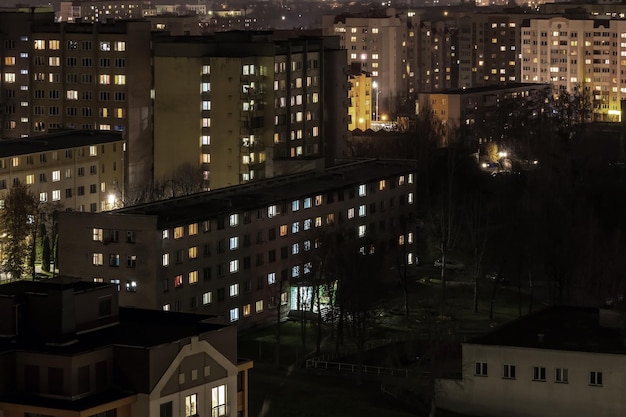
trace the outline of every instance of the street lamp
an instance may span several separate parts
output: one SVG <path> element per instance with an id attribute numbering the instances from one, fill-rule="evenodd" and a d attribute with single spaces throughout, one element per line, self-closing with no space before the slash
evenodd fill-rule
<path id="1" fill-rule="evenodd" d="M 378 121 L 379 119 L 379 95 L 380 91 L 378 88 L 378 84 L 375 80 L 372 84 L 372 86 L 375 91 L 376 96 L 375 99 L 375 121 Z"/>

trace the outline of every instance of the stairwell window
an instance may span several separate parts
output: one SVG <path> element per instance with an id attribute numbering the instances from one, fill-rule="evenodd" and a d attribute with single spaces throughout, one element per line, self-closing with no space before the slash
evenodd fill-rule
<path id="1" fill-rule="evenodd" d="M 515 379 L 516 377 L 516 366 L 514 365 L 507 364 L 503 365 L 503 378 L 508 379 Z"/>
<path id="2" fill-rule="evenodd" d="M 484 377 L 488 376 L 488 364 L 485 362 L 475 362 L 475 376 L 484 376 Z"/>
<path id="3" fill-rule="evenodd" d="M 598 371 L 591 371 L 589 375 L 589 385 L 594 386 L 602 386 L 603 384 L 603 376 L 602 372 Z"/>

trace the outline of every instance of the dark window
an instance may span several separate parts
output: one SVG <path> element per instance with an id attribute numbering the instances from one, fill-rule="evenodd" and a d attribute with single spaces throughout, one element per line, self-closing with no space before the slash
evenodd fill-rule
<path id="1" fill-rule="evenodd" d="M 108 317 L 112 315 L 112 298 L 108 297 L 104 299 L 100 299 L 98 302 L 98 316 L 99 318 L 103 318 Z"/>
<path id="2" fill-rule="evenodd" d="M 225 297 L 225 289 L 223 288 L 219 288 L 217 291 L 218 301 L 224 301 Z"/>
<path id="3" fill-rule="evenodd" d="M 204 281 L 207 281 L 211 279 L 211 269 L 210 267 L 207 267 L 203 268 L 203 277 Z"/>
<path id="4" fill-rule="evenodd" d="M 268 236 L 269 240 L 274 240 L 276 237 L 276 230 L 275 228 L 271 228 L 270 227 Z"/>
<path id="5" fill-rule="evenodd" d="M 160 416 L 158 417 L 173 417 L 173 404 L 171 401 L 160 405 Z"/>
<path id="6" fill-rule="evenodd" d="M 248 256 L 243 258 L 243 269 L 246 270 L 250 269 L 251 265 L 251 258 Z"/>
<path id="7" fill-rule="evenodd" d="M 286 259 L 288 256 L 288 247 L 284 246 L 285 247 L 281 247 L 281 259 Z"/>
<path id="8" fill-rule="evenodd" d="M 274 250 L 270 250 L 268 253 L 269 262 L 272 263 L 276 261 L 276 251 Z"/>
<path id="9" fill-rule="evenodd" d="M 33 365 L 25 365 L 24 370 L 24 377 L 25 391 L 28 393 L 39 393 L 40 389 L 40 367 Z"/>
<path id="10" fill-rule="evenodd" d="M 52 395 L 63 395 L 64 391 L 63 370 L 62 368 L 48 367 L 48 393 Z"/>
<path id="11" fill-rule="evenodd" d="M 89 364 L 78 368 L 78 385 L 79 393 L 85 393 L 90 391 L 90 369 Z"/>
<path id="12" fill-rule="evenodd" d="M 77 189 L 77 194 L 80 196 L 84 195 L 85 191 L 85 190 L 84 186 L 79 186 Z"/>
<path id="13" fill-rule="evenodd" d="M 203 252 L 205 257 L 207 257 L 211 255 L 210 245 L 209 243 L 205 243 L 203 247 Z"/>
<path id="14" fill-rule="evenodd" d="M 90 193 L 93 194 L 97 192 L 97 185 L 95 184 L 91 184 L 90 187 Z"/>
<path id="15" fill-rule="evenodd" d="M 264 254 L 260 253 L 256 255 L 256 265 L 259 266 L 263 265 L 264 261 L 263 260 L 263 255 Z"/>
<path id="16" fill-rule="evenodd" d="M 135 243 L 136 239 L 136 235 L 134 231 L 127 231 L 127 240 L 126 238 L 127 243 Z"/>

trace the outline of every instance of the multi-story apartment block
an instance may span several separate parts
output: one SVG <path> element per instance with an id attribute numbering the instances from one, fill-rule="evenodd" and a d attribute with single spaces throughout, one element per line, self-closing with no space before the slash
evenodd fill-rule
<path id="1" fill-rule="evenodd" d="M 365 247 L 371 239 L 386 245 L 395 242 L 406 243 L 406 265 L 414 263 L 414 233 L 404 220 L 412 218 L 415 210 L 416 186 L 414 182 L 415 164 L 401 161 L 365 161 L 340 166 L 321 172 L 315 171 L 117 210 L 109 214 L 69 212 L 59 213 L 59 269 L 64 274 L 90 280 L 116 283 L 120 291 L 120 305 L 166 310 L 200 312 L 219 316 L 226 322 L 238 323 L 242 326 L 274 321 L 280 308 L 285 315 L 289 309 L 295 309 L 297 285 L 304 286 L 313 272 L 312 255 L 316 249 L 315 238 L 326 230 L 341 230 Z"/>
<path id="2" fill-rule="evenodd" d="M 70 1 L 61 1 L 59 14 L 56 21 L 73 23 L 78 22 L 94 23 L 97 22 L 107 22 L 112 20 L 125 19 L 137 19 L 143 17 L 143 8 L 147 6 L 145 1 L 129 0 L 89 0 L 85 1 L 79 0 L 74 0 Z"/>
<path id="3" fill-rule="evenodd" d="M 3 141 L 0 147 L 0 207 L 14 182 L 19 182 L 28 185 L 32 193 L 43 203 L 54 203 L 66 209 L 95 212 L 114 209 L 118 204 L 123 193 L 124 177 L 123 155 L 124 141 L 120 132 L 94 131 L 77 131 L 64 131 L 23 139 Z"/>
<path id="4" fill-rule="evenodd" d="M 174 417 L 201 416 L 248 416 L 248 373 L 252 366 L 252 361 L 237 359 L 237 333 L 235 327 L 209 323 L 210 316 L 120 308 L 115 285 L 83 282 L 65 277 L 57 277 L 44 282 L 19 281 L 0 286 L 0 309 L 4 318 L 0 323 L 0 364 L 3 370 L 0 374 L 0 412 L 5 417 L 38 416 L 108 416 L 129 417 L 170 416 Z"/>
<path id="5" fill-rule="evenodd" d="M 349 121 L 348 129 L 351 131 L 357 129 L 364 131 L 371 128 L 372 121 L 377 119 L 376 109 L 378 89 L 372 89 L 372 80 L 369 73 L 360 71 L 353 70 L 350 75 L 350 87 L 349 94 L 350 104 L 348 109 Z"/>
<path id="6" fill-rule="evenodd" d="M 622 416 L 626 407 L 626 400 L 623 394 L 626 364 L 626 348 L 624 341 L 623 312 L 595 308 L 558 306 L 548 308 L 520 319 L 462 345 L 462 377 L 458 379 L 441 379 L 436 382 L 438 387 L 437 402 L 441 408 L 467 414 L 493 417 L 502 416 L 529 417 L 570 416 L 575 417 L 594 416 L 617 417 Z"/>
<path id="7" fill-rule="evenodd" d="M 530 102 L 540 102 L 551 93 L 551 84 L 535 84 L 513 83 L 507 85 L 496 85 L 485 87 L 466 88 L 427 93 L 419 93 L 417 98 L 418 112 L 424 109 L 429 109 L 433 111 L 433 115 L 442 123 L 448 133 L 456 134 L 458 129 L 463 131 L 463 137 L 467 140 L 474 140 L 477 142 L 468 145 L 475 146 L 496 139 L 489 136 L 480 136 L 485 133 L 485 121 L 490 121 L 499 116 L 497 110 L 506 99 L 517 98 Z"/>
<path id="8" fill-rule="evenodd" d="M 522 82 L 553 83 L 556 93 L 564 89 L 571 93 L 576 89 L 589 95 L 596 119 L 604 121 L 619 121 L 621 114 L 620 101 L 626 97 L 626 78 L 624 74 L 626 64 L 626 20 L 598 18 L 577 19 L 564 17 L 556 17 L 549 19 L 531 19 L 522 28 Z"/>
<path id="9" fill-rule="evenodd" d="M 363 70 L 370 72 L 373 81 L 378 83 L 380 94 L 380 112 L 395 116 L 399 107 L 407 98 L 406 45 L 407 24 L 405 20 L 399 16 L 393 8 L 388 8 L 364 14 L 357 14 L 330 16 L 323 16 L 323 32 L 327 35 L 338 35 L 340 39 L 340 44 L 347 54 L 348 63 L 359 63 Z"/>
<path id="10" fill-rule="evenodd" d="M 205 190 L 243 183 L 276 175 L 285 172 L 280 163 L 284 161 L 301 165 L 302 160 L 327 158 L 330 164 L 340 154 L 347 130 L 347 71 L 344 52 L 338 48 L 336 37 L 300 38 L 277 40 L 271 32 L 256 33 L 217 33 L 210 37 L 191 38 L 187 37 L 158 39 L 154 45 L 154 83 L 156 94 L 154 105 L 154 177 L 166 182 L 183 162 L 199 167 L 202 172 Z M 299 169 L 291 163 L 289 170 Z"/>
<path id="11" fill-rule="evenodd" d="M 81 24 L 53 23 L 54 15 L 50 13 L 37 14 L 0 12 L 0 23 L 6 32 L 2 41 L 1 59 L 3 112 L 1 116 L 0 133 L 3 138 L 16 138 L 39 135 L 60 128 L 110 130 L 123 132 L 126 139 L 126 178 L 132 185 L 151 180 L 152 125 L 150 25 L 148 21 L 117 21 L 105 24 Z"/>

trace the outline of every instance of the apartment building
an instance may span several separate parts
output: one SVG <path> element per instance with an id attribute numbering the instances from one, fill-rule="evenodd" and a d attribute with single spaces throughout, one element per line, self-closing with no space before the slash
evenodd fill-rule
<path id="1" fill-rule="evenodd" d="M 143 10 L 147 5 L 145 1 L 129 0 L 116 0 L 112 1 L 106 0 L 93 0 L 81 1 L 74 0 L 70 1 L 61 1 L 57 21 L 62 22 L 74 23 L 79 22 L 93 23 L 100 22 L 107 22 L 111 20 L 126 19 L 137 19 L 143 17 Z"/>
<path id="2" fill-rule="evenodd" d="M 3 111 L 1 115 L 0 134 L 3 138 L 19 138 L 44 134 L 60 128 L 121 131 L 126 139 L 126 179 L 131 184 L 140 184 L 151 180 L 152 125 L 150 23 L 146 21 L 116 21 L 105 24 L 79 24 L 55 23 L 53 13 L 1 12 L 0 23 L 5 31 L 1 52 Z"/>
<path id="3" fill-rule="evenodd" d="M 88 283 L 66 277 L 58 277 L 42 282 L 19 281 L 0 286 L 0 308 L 5 318 L 0 324 L 0 363 L 4 372 L 0 373 L 0 413 L 7 417 L 38 416 L 130 416 L 137 417 L 160 416 L 248 416 L 248 374 L 253 362 L 237 358 L 237 333 L 235 327 L 209 323 L 209 316 L 119 307 L 116 286 L 109 284 Z"/>
<path id="4" fill-rule="evenodd" d="M 373 81 L 379 86 L 380 96 L 380 112 L 389 114 L 394 118 L 400 106 L 407 98 L 406 43 L 407 26 L 406 21 L 392 8 L 386 8 L 362 14 L 348 14 L 324 16 L 322 21 L 323 33 L 327 35 L 339 35 L 341 48 L 345 49 L 349 64 L 358 63 L 364 71 L 370 72 Z"/>
<path id="5" fill-rule="evenodd" d="M 414 217 L 416 193 L 413 162 L 372 160 L 347 164 L 322 171 L 315 171 L 216 190 L 199 194 L 116 210 L 108 214 L 65 212 L 59 214 L 59 268 L 62 274 L 99 282 L 110 282 L 118 285 L 121 305 L 155 309 L 213 314 L 227 323 L 236 323 L 243 327 L 276 321 L 278 308 L 283 315 L 294 308 L 297 286 L 304 286 L 314 269 L 310 256 L 316 249 L 315 238 L 325 230 L 341 230 L 358 242 L 374 240 L 381 245 L 406 244 L 406 265 L 414 264 L 414 233 L 403 221 Z"/>
<path id="6" fill-rule="evenodd" d="M 466 414 L 494 417 L 506 415 L 514 417 L 589 416 L 617 417 L 624 415 L 626 404 L 623 392 L 626 364 L 626 352 L 622 312 L 595 308 L 555 306 L 547 308 L 515 321 L 470 342 L 462 344 L 462 379 L 438 379 L 439 392 L 436 401 L 441 408 Z"/>
<path id="7" fill-rule="evenodd" d="M 41 203 L 53 203 L 64 209 L 95 212 L 114 209 L 119 205 L 124 189 L 124 141 L 121 132 L 70 130 L 27 138 L 2 141 L 0 148 L 0 206 L 3 206 L 4 199 L 13 184 L 19 182 L 28 185 L 30 190 Z"/>
<path id="8" fill-rule="evenodd" d="M 619 121 L 621 117 L 621 108 L 620 101 L 626 97 L 626 79 L 623 75 L 626 65 L 626 21 L 621 19 L 597 18 L 577 18 L 555 17 L 550 19 L 531 19 L 522 28 L 522 82 L 533 82 L 552 83 L 556 93 L 564 90 L 571 93 L 578 90 L 589 96 L 595 119 L 601 121 Z"/>
<path id="9" fill-rule="evenodd" d="M 308 37 L 280 39 L 273 32 L 232 32 L 197 38 L 183 37 L 158 39 L 154 45 L 154 83 L 156 94 L 154 105 L 154 177 L 166 182 L 183 162 L 200 167 L 205 189 L 215 189 L 270 177 L 287 172 L 280 164 L 291 162 L 288 172 L 301 169 L 302 161 L 326 158 L 329 165 L 341 153 L 347 130 L 347 72 L 345 57 L 334 37 Z"/>
<path id="10" fill-rule="evenodd" d="M 419 93 L 417 98 L 418 112 L 424 109 L 429 109 L 433 111 L 433 115 L 447 128 L 448 133 L 455 133 L 460 129 L 464 132 L 463 137 L 467 140 L 473 140 L 477 142 L 470 144 L 478 146 L 483 143 L 496 139 L 491 137 L 481 137 L 481 133 L 485 134 L 484 123 L 498 116 L 498 109 L 503 102 L 510 98 L 518 98 L 528 103 L 539 103 L 551 94 L 552 88 L 550 84 L 510 83 L 508 84 L 447 90 L 438 92 Z"/>

